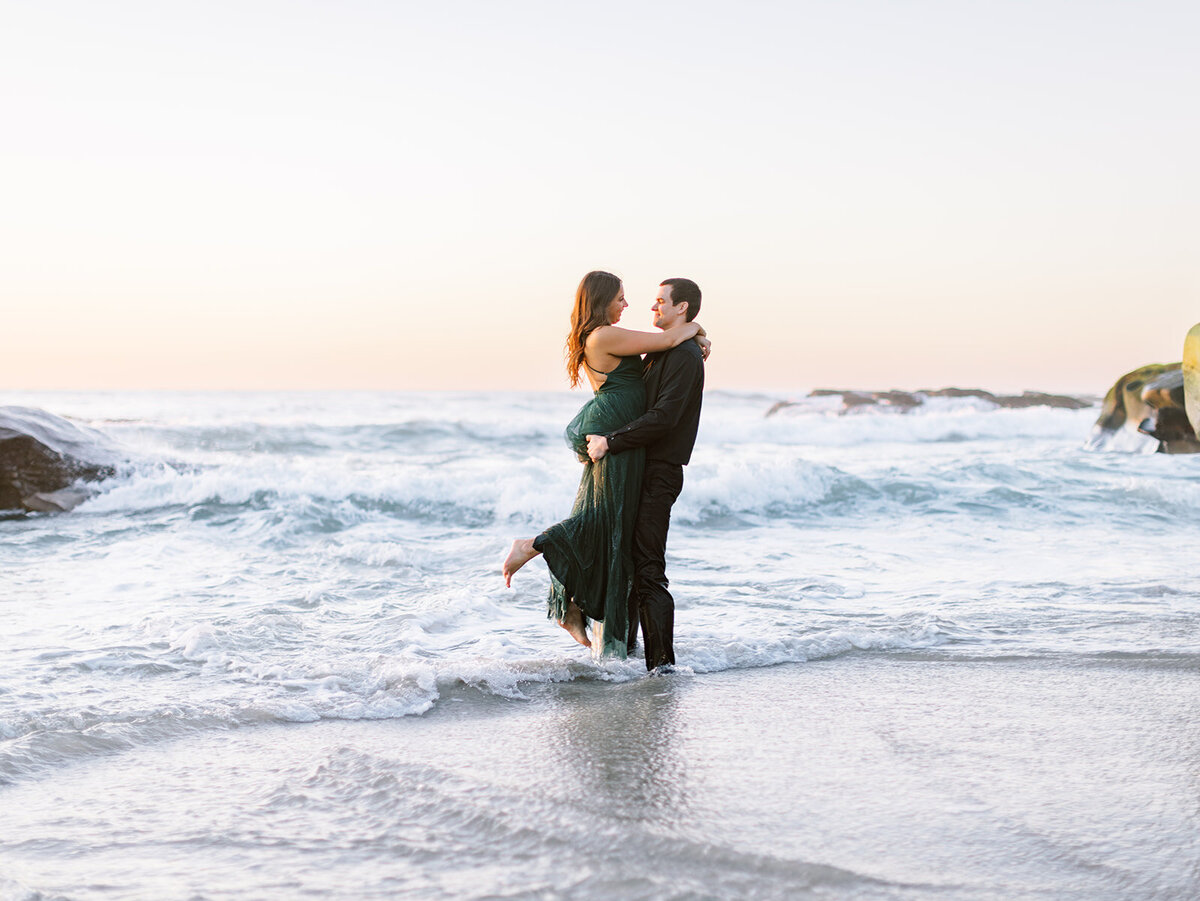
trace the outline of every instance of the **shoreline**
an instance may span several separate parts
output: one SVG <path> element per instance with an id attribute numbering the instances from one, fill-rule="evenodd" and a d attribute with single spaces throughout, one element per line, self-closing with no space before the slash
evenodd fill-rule
<path id="1" fill-rule="evenodd" d="M 1200 686 L 1200 669 L 1169 662 L 1032 659 L 913 661 L 895 653 L 617 683 L 586 681 L 531 686 L 528 701 L 504 701 L 463 690 L 419 717 L 261 726 L 191 737 L 83 764 L 0 792 L 11 814 L 0 831 L 0 848 L 15 877 L 32 891 L 81 899 L 286 897 L 300 891 L 315 897 L 612 897 L 647 898 L 836 896 L 840 898 L 1187 898 L 1200 858 L 1195 832 L 1194 762 L 1200 738 L 1187 712 Z M 102 823 L 107 840 L 88 839 Z"/>

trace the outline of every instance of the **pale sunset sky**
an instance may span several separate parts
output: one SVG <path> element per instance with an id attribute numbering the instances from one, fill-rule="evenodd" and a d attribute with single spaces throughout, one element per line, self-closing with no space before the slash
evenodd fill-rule
<path id="1" fill-rule="evenodd" d="M 1146 363 L 1179 360 L 1185 331 L 1200 318 L 1200 3 L 1086 0 L 742 2 L 341 2 L 0 0 L 0 389 L 85 388 L 557 389 L 566 385 L 561 352 L 574 288 L 586 270 L 604 268 L 623 276 L 630 305 L 623 325 L 650 329 L 649 307 L 660 279 L 688 275 L 704 289 L 702 321 L 716 342 L 707 377 L 710 388 L 796 392 L 812 387 L 911 388 L 955 385 L 1103 393 L 1118 374 Z"/>

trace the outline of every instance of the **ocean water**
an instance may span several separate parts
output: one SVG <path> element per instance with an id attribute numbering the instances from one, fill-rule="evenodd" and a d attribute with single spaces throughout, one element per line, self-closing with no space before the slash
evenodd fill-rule
<path id="1" fill-rule="evenodd" d="M 1200 458 L 1160 455 L 1131 435 L 1117 452 L 1086 447 L 1096 410 L 1002 410 L 978 399 L 936 399 L 909 414 L 875 408 L 841 413 L 837 398 L 814 399 L 765 415 L 781 395 L 711 392 L 670 535 L 668 569 L 676 599 L 676 674 L 649 678 L 639 660 L 597 662 L 545 617 L 546 567 L 535 559 L 505 588 L 498 569 L 513 537 L 529 536 L 568 513 L 580 470 L 560 433 L 583 399 L 578 393 L 61 393 L 8 393 L 1 402 L 41 407 L 99 429 L 125 449 L 129 462 L 74 513 L 0 518 L 0 899 L 389 898 L 1191 898 L 1200 890 L 1200 735 L 1194 713 L 1200 690 Z"/>

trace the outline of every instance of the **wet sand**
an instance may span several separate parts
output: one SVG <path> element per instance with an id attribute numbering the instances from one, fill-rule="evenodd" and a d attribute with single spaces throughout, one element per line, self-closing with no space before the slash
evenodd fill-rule
<path id="1" fill-rule="evenodd" d="M 420 717 L 254 727 L 179 740 L 81 764 L 33 782 L 0 789 L 1 898 L 93 899 L 356 898 L 498 898 L 1181 899 L 1193 897 L 1200 879 L 1200 734 L 1195 718 L 1200 672 L 1186 659 L 1133 658 L 969 660 L 892 653 L 705 675 L 680 674 L 625 683 L 583 681 L 532 687 L 524 699 L 502 699 L 463 687 Z"/>

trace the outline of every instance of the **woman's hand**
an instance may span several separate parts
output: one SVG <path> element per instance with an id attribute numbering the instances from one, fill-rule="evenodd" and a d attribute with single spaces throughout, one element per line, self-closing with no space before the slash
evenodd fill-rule
<path id="1" fill-rule="evenodd" d="M 697 343 L 701 350 L 703 359 L 706 361 L 711 351 L 712 343 L 708 338 L 698 334 L 693 340 Z"/>
<path id="2" fill-rule="evenodd" d="M 608 444 L 606 436 L 590 434 L 587 437 L 588 455 L 593 462 L 598 462 L 608 453 Z"/>

